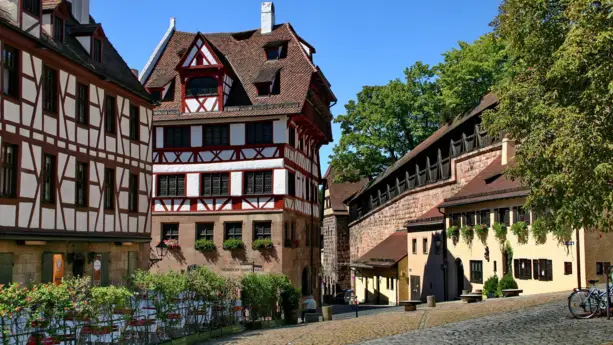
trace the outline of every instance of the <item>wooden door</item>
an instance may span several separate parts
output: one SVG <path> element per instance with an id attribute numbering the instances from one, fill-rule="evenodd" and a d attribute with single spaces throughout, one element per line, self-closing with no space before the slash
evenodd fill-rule
<path id="1" fill-rule="evenodd" d="M 421 281 L 421 277 L 419 276 L 412 275 L 410 276 L 411 296 L 411 300 L 420 300 L 421 298 L 421 287 L 420 285 Z"/>

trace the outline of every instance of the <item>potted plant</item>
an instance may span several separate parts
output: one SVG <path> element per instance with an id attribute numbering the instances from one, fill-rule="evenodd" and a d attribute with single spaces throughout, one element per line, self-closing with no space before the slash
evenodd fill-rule
<path id="1" fill-rule="evenodd" d="M 467 245 L 471 245 L 474 238 L 474 232 L 473 227 L 465 225 L 460 228 L 460 230 L 461 234 L 465 241 Z"/>
<path id="2" fill-rule="evenodd" d="M 299 240 L 293 240 L 292 243 L 292 248 L 296 248 L 299 247 Z"/>
<path id="3" fill-rule="evenodd" d="M 506 239 L 507 231 L 507 229 L 505 225 L 501 223 L 495 223 L 492 227 L 493 231 L 494 229 L 495 237 L 500 241 L 498 242 L 503 243 Z"/>
<path id="4" fill-rule="evenodd" d="M 204 239 L 200 239 L 195 241 L 194 246 L 196 250 L 203 252 L 213 252 L 217 250 L 217 248 L 214 242 L 215 241 Z"/>
<path id="5" fill-rule="evenodd" d="M 168 249 L 179 249 L 180 247 L 179 241 L 175 239 L 168 239 L 163 241 L 165 245 L 166 245 Z"/>
<path id="6" fill-rule="evenodd" d="M 223 242 L 223 249 L 226 250 L 237 250 L 242 249 L 244 248 L 244 244 L 242 240 L 238 239 L 228 239 Z"/>
<path id="7" fill-rule="evenodd" d="M 518 242 L 521 244 L 526 244 L 528 241 L 529 232 L 527 223 L 523 221 L 520 221 L 515 223 L 511 226 L 511 230 L 518 238 Z"/>
<path id="8" fill-rule="evenodd" d="M 486 243 L 489 229 L 485 224 L 479 224 L 474 227 L 474 230 L 476 234 L 480 241 L 484 244 Z"/>
<path id="9" fill-rule="evenodd" d="M 271 249 L 273 248 L 273 244 L 271 240 L 269 239 L 256 239 L 258 240 L 254 240 L 252 244 L 252 249 L 257 250 L 264 250 Z"/>
<path id="10" fill-rule="evenodd" d="M 451 238 L 455 246 L 459 240 L 460 233 L 459 228 L 458 226 L 452 225 L 446 230 L 447 236 Z"/>

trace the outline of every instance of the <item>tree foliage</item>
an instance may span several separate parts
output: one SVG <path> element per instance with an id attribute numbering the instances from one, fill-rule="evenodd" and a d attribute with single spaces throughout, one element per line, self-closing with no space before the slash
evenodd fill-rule
<path id="1" fill-rule="evenodd" d="M 505 0 L 494 23 L 495 31 L 507 44 L 507 52 L 514 63 L 495 91 L 500 100 L 498 110 L 486 113 L 483 120 L 489 132 L 506 131 L 511 138 L 517 140 L 516 164 L 508 172 L 511 177 L 519 179 L 532 190 L 526 203 L 540 218 L 539 226 L 553 233 L 559 238 L 567 239 L 573 229 L 584 228 L 610 231 L 613 223 L 613 119 L 611 107 L 613 103 L 613 4 L 612 0 L 597 2 L 578 0 Z"/>
<path id="2" fill-rule="evenodd" d="M 338 144 L 334 149 L 331 164 L 340 180 L 356 181 L 363 176 L 373 177 L 384 170 L 434 132 L 438 127 L 440 108 L 438 87 L 434 78 L 434 71 L 426 64 L 418 62 L 404 71 L 405 81 L 396 79 L 383 86 L 365 86 L 357 96 L 357 101 L 351 100 L 345 105 L 346 113 L 337 117 L 334 121 L 341 124 L 342 135 Z"/>

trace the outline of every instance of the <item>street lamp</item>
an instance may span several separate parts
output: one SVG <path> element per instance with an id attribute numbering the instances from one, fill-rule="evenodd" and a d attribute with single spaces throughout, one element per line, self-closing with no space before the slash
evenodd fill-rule
<path id="1" fill-rule="evenodd" d="M 442 240 L 440 234 L 436 233 L 434 238 L 435 250 L 435 251 L 437 254 L 440 253 L 442 245 Z"/>
<path id="2" fill-rule="evenodd" d="M 157 257 L 153 258 L 149 257 L 149 267 L 151 267 L 155 264 L 160 261 L 167 255 L 168 251 L 168 247 L 164 241 L 160 241 L 155 247 L 155 249 Z"/>

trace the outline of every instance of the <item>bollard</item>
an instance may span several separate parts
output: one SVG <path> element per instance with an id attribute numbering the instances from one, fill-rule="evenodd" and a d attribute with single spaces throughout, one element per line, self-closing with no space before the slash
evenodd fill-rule
<path id="1" fill-rule="evenodd" d="M 329 321 L 333 320 L 332 311 L 332 307 L 330 306 L 322 306 L 322 317 L 323 321 Z"/>
<path id="2" fill-rule="evenodd" d="M 434 295 L 429 295 L 431 296 L 427 296 L 427 307 L 432 308 L 436 307 L 436 300 Z"/>

